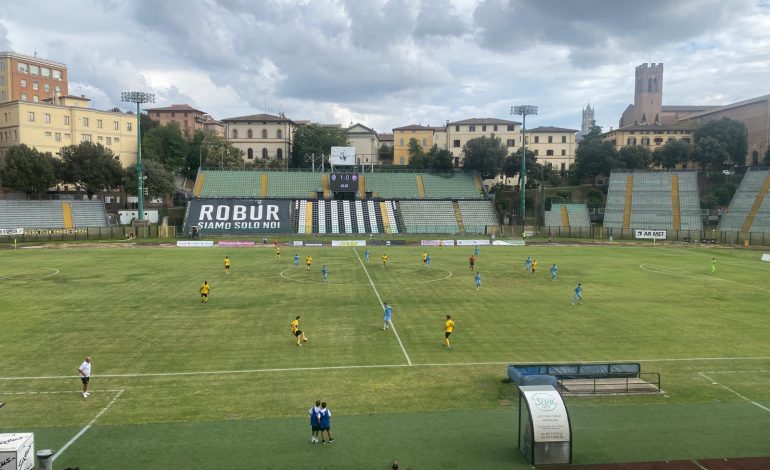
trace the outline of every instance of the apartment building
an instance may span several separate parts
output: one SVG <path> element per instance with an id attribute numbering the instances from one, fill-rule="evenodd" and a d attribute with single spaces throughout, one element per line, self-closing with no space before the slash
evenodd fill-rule
<path id="1" fill-rule="evenodd" d="M 37 57 L 37 55 L 29 56 L 12 52 L 0 52 L 0 103 L 18 101 L 35 103 L 60 96 L 66 96 L 69 92 L 68 87 L 67 68 L 65 64 Z"/>
<path id="2" fill-rule="evenodd" d="M 668 142 L 674 140 L 682 140 L 688 143 L 694 142 L 694 134 L 697 127 L 696 123 L 682 123 L 670 125 L 630 125 L 607 132 L 602 135 L 603 140 L 611 142 L 619 151 L 622 147 L 639 145 L 647 147 L 652 151 L 664 145 Z"/>
<path id="3" fill-rule="evenodd" d="M 429 150 L 434 144 L 434 134 L 437 129 L 444 129 L 416 124 L 411 125 L 405 126 L 393 129 L 394 143 L 394 158 L 393 165 L 409 165 L 409 143 L 411 139 L 416 139 L 417 141 L 425 151 Z"/>
<path id="4" fill-rule="evenodd" d="M 282 115 L 278 116 L 267 114 L 257 114 L 245 116 L 222 119 L 225 126 L 226 138 L 232 144 L 243 151 L 245 160 L 251 162 L 258 160 L 284 160 L 290 157 L 294 132 L 297 127 L 296 123 Z"/>
<path id="5" fill-rule="evenodd" d="M 357 122 L 346 130 L 350 145 L 356 149 L 356 159 L 358 164 L 379 164 L 379 141 L 377 132 Z"/>
<path id="6" fill-rule="evenodd" d="M 119 159 L 121 164 L 126 167 L 136 163 L 137 147 L 136 115 L 117 112 L 96 110 L 88 107 L 90 100 L 83 97 L 64 96 L 39 102 L 19 101 L 0 103 L 0 156 L 5 155 L 10 147 L 23 144 L 57 156 L 63 146 L 75 145 L 85 141 L 101 144 L 112 150 Z"/>
<path id="7" fill-rule="evenodd" d="M 448 122 L 446 126 L 446 148 L 452 153 L 454 160 L 455 167 L 461 167 L 464 159 L 463 153 L 463 148 L 468 141 L 472 139 L 484 136 L 490 137 L 494 135 L 499 138 L 506 147 L 509 153 L 514 152 L 521 144 L 521 123 L 519 122 L 494 118 L 473 118 L 452 122 Z"/>
<path id="8" fill-rule="evenodd" d="M 575 160 L 575 155 L 577 146 L 576 141 L 576 137 L 578 130 L 548 126 L 542 126 L 526 130 L 527 138 L 527 151 L 532 152 L 536 155 L 538 163 L 544 165 L 551 165 L 554 170 L 567 171 Z"/>
<path id="9" fill-rule="evenodd" d="M 203 130 L 205 126 L 206 122 L 205 118 L 207 114 L 186 104 L 174 104 L 168 107 L 154 108 L 146 109 L 148 117 L 162 125 L 175 122 L 179 123 L 181 131 L 189 137 L 197 130 Z"/>

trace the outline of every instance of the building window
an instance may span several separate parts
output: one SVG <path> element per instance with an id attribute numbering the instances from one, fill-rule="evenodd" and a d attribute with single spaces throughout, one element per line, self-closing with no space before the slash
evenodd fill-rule
<path id="1" fill-rule="evenodd" d="M 56 132 L 54 135 L 54 139 L 56 142 L 60 142 L 61 140 L 61 134 L 60 132 Z"/>
<path id="2" fill-rule="evenodd" d="M 400 140 L 400 146 L 403 146 L 404 144 L 404 140 L 402 137 Z"/>
<path id="3" fill-rule="evenodd" d="M 539 143 L 539 136 L 534 136 L 534 143 Z"/>
<path id="4" fill-rule="evenodd" d="M 44 123 L 51 123 L 51 115 L 47 113 L 45 114 L 44 115 Z"/>
<path id="5" fill-rule="evenodd" d="M 28 99 L 27 98 L 27 94 L 25 93 L 21 93 L 20 100 L 21 101 L 25 101 L 25 103 Z"/>
<path id="6" fill-rule="evenodd" d="M 283 158 L 283 149 L 279 149 L 281 148 L 277 149 L 277 158 L 278 160 L 282 160 Z"/>
<path id="7" fill-rule="evenodd" d="M 70 116 L 64 116 L 64 125 L 70 125 Z"/>
<path id="8" fill-rule="evenodd" d="M 265 129 L 263 129 L 262 132 L 262 139 L 267 139 L 268 137 L 268 131 Z"/>
<path id="9" fill-rule="evenodd" d="M 548 142 L 549 144 L 553 143 L 553 136 L 548 136 Z"/>
<path id="10" fill-rule="evenodd" d="M 507 125 L 507 131 L 514 131 L 514 125 Z"/>
<path id="11" fill-rule="evenodd" d="M 248 148 L 247 153 L 247 159 L 252 160 L 254 157 L 253 153 L 253 149 L 252 148 Z"/>
<path id="12" fill-rule="evenodd" d="M 486 125 L 482 125 L 482 132 L 486 132 L 487 129 L 486 128 L 487 126 Z"/>
<path id="13" fill-rule="evenodd" d="M 680 140 L 686 143 L 690 143 L 690 139 L 689 137 L 685 137 Z"/>
<path id="14" fill-rule="evenodd" d="M 513 139 L 507 139 L 506 145 L 508 146 L 506 147 L 514 147 L 515 143 L 515 140 Z"/>
<path id="15" fill-rule="evenodd" d="M 422 139 L 422 144 L 423 146 L 427 146 L 427 139 L 425 138 Z"/>
<path id="16" fill-rule="evenodd" d="M 113 139 L 115 143 L 121 142 L 119 141 L 121 140 L 117 137 L 114 137 L 114 139 Z"/>
<path id="17" fill-rule="evenodd" d="M 636 145 L 637 141 L 636 138 L 628 138 L 627 140 L 627 144 L 628 146 L 632 146 Z"/>
<path id="18" fill-rule="evenodd" d="M 112 138 L 108 136 L 107 138 L 106 136 L 106 145 L 108 145 L 108 146 L 112 144 Z"/>
<path id="19" fill-rule="evenodd" d="M 253 133 L 252 129 L 248 129 L 247 132 L 247 137 L 248 139 L 252 139 L 253 137 Z"/>
<path id="20" fill-rule="evenodd" d="M 33 122 L 35 121 L 35 113 L 33 112 L 28 112 L 28 121 Z"/>
<path id="21" fill-rule="evenodd" d="M 90 121 L 91 120 L 87 117 L 83 117 L 82 119 L 83 127 L 89 127 Z"/>
<path id="22" fill-rule="evenodd" d="M 267 159 L 268 157 L 268 150 L 265 148 L 263 148 L 262 151 L 262 157 L 263 159 Z"/>
<path id="23" fill-rule="evenodd" d="M 119 126 L 119 122 L 117 121 L 113 121 L 113 128 L 114 130 L 118 130 L 120 129 Z"/>
<path id="24" fill-rule="evenodd" d="M 566 169 L 566 165 L 563 161 L 561 164 L 561 170 L 563 173 Z"/>
<path id="25" fill-rule="evenodd" d="M 453 141 L 453 147 L 458 148 L 462 147 L 461 146 L 461 141 L 458 139 Z"/>
<path id="26" fill-rule="evenodd" d="M 132 132 L 132 122 L 127 122 L 127 124 L 126 128 L 127 132 Z"/>
<path id="27" fill-rule="evenodd" d="M 20 85 L 22 88 L 26 88 L 27 86 L 27 81 L 23 79 L 21 80 L 20 81 Z"/>
<path id="28" fill-rule="evenodd" d="M 39 75 L 39 66 L 35 65 L 30 65 L 29 69 L 31 74 L 34 75 Z"/>
<path id="29" fill-rule="evenodd" d="M 404 157 L 400 157 L 399 159 L 399 163 L 400 165 L 404 165 Z"/>
<path id="30" fill-rule="evenodd" d="M 563 143 L 567 143 L 567 136 L 562 136 L 561 138 L 561 142 Z"/>
<path id="31" fill-rule="evenodd" d="M 498 131 L 498 125 L 494 125 L 493 127 L 493 131 L 496 132 Z"/>
<path id="32" fill-rule="evenodd" d="M 650 140 L 648 137 L 645 137 L 641 138 L 641 145 L 645 146 L 649 146 L 650 144 Z"/>
<path id="33" fill-rule="evenodd" d="M 455 131 L 458 132 L 460 131 L 460 126 L 458 125 L 455 126 Z"/>
<path id="34" fill-rule="evenodd" d="M 475 127 L 477 126 L 473 125 L 469 125 L 469 132 L 475 132 Z"/>
<path id="35" fill-rule="evenodd" d="M 564 156 L 566 156 L 566 149 L 562 149 L 561 151 L 561 155 Z"/>
<path id="36" fill-rule="evenodd" d="M 52 73 L 52 77 L 56 80 L 61 80 L 62 78 L 62 71 L 54 69 Z"/>
<path id="37" fill-rule="evenodd" d="M 103 120 L 99 119 L 97 121 L 97 128 L 103 128 Z"/>
<path id="38" fill-rule="evenodd" d="M 44 91 L 49 92 L 50 92 L 50 84 L 48 83 L 44 83 Z"/>
<path id="39" fill-rule="evenodd" d="M 276 133 L 277 140 L 278 139 L 282 139 L 282 130 L 280 129 L 278 129 Z"/>
<path id="40" fill-rule="evenodd" d="M 92 141 L 92 137 L 91 134 L 82 134 L 81 137 L 81 142 L 90 142 Z"/>
<path id="41" fill-rule="evenodd" d="M 70 133 L 64 133 L 64 138 L 69 140 L 71 136 Z"/>
<path id="42" fill-rule="evenodd" d="M 42 67 L 41 70 L 41 76 L 46 77 L 50 77 L 50 69 L 46 67 Z"/>
<path id="43" fill-rule="evenodd" d="M 49 131 L 45 131 L 45 133 L 44 133 L 46 138 L 50 138 L 52 137 L 52 133 Z"/>
<path id="44" fill-rule="evenodd" d="M 554 151 L 551 149 L 547 149 L 546 152 L 546 156 L 552 156 L 554 155 Z"/>
<path id="45" fill-rule="evenodd" d="M 233 129 L 232 132 L 232 137 L 233 139 L 237 139 L 238 138 L 238 134 L 237 129 Z"/>
<path id="46" fill-rule="evenodd" d="M 97 141 L 100 142 L 104 139 L 103 138 L 102 136 L 97 136 Z"/>
<path id="47" fill-rule="evenodd" d="M 534 153 L 537 157 L 539 154 L 539 149 L 535 149 L 534 152 Z"/>
<path id="48" fill-rule="evenodd" d="M 28 71 L 28 64 L 24 63 L 18 63 L 17 65 L 17 69 L 19 73 L 27 73 Z"/>
<path id="49" fill-rule="evenodd" d="M 663 143 L 663 138 L 659 137 L 657 137 L 654 139 L 655 145 L 662 145 Z"/>

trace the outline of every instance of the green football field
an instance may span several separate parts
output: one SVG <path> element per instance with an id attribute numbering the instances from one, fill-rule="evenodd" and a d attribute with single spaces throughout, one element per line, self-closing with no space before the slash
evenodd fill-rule
<path id="1" fill-rule="evenodd" d="M 662 395 L 567 398 L 574 436 L 573 463 L 595 463 L 770 456 L 770 263 L 760 261 L 761 252 L 728 249 L 637 246 L 561 246 L 483 247 L 477 266 L 483 281 L 477 292 L 467 261 L 474 249 L 461 247 L 431 248 L 432 269 L 423 268 L 420 247 L 371 247 L 371 263 L 363 262 L 363 248 L 283 248 L 280 260 L 270 248 L 191 248 L 106 246 L 0 250 L 0 403 L 0 432 L 35 432 L 37 449 L 57 449 L 55 468 L 108 469 L 167 468 L 386 468 L 396 459 L 406 468 L 530 468 L 517 449 L 518 398 L 514 386 L 503 382 L 508 363 L 608 361 L 640 361 L 643 372 L 660 372 Z M 316 399 L 326 400 L 332 413 L 333 444 L 311 444 L 307 411 Z M 92 395 L 82 398 L 76 370 L 86 355 L 93 356 Z M 288 324 L 298 314 L 309 341 L 297 348 Z M 450 313 L 457 324 L 450 351 L 443 347 L 443 322 Z M 381 300 L 393 305 L 393 329 L 383 332 Z M 523 269 L 527 255 L 539 260 L 539 273 L 531 279 Z M 585 305 L 570 305 L 575 283 L 583 283 Z M 198 286 L 206 279 L 212 287 L 208 304 L 200 304 Z M 222 267 L 225 254 L 233 260 L 232 274 L 225 276 Z M 548 270 L 553 262 L 559 265 L 558 281 L 552 284 Z M 321 264 L 329 265 L 329 283 L 322 283 Z M 713 256 L 719 261 L 716 276 L 709 273 Z M 315 261 L 310 272 L 303 266 L 307 254 Z M 386 269 L 378 261 L 384 252 L 391 258 Z M 293 268 L 293 254 L 301 256 L 301 268 Z"/>

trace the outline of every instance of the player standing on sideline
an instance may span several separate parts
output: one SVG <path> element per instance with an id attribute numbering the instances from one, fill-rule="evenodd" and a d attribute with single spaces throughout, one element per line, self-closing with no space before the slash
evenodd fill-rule
<path id="1" fill-rule="evenodd" d="M 314 406 L 311 407 L 308 412 L 310 417 L 311 435 L 311 443 L 318 443 L 318 434 L 320 431 L 320 416 L 319 416 L 321 401 L 317 400 Z"/>
<path id="2" fill-rule="evenodd" d="M 87 391 L 89 383 L 91 372 L 91 364 L 92 360 L 91 356 L 87 356 L 84 361 L 80 366 L 78 370 L 79 370 L 81 381 L 83 385 L 83 390 L 82 395 L 85 399 L 89 396 L 89 392 Z"/>
<path id="3" fill-rule="evenodd" d="M 295 254 L 293 258 L 294 263 L 294 267 L 297 268 L 299 267 L 300 258 L 298 254 Z"/>
<path id="4" fill-rule="evenodd" d="M 480 272 L 476 272 L 475 278 L 476 290 L 479 290 L 481 283 L 481 279 Z"/>
<path id="5" fill-rule="evenodd" d="M 382 267 L 385 268 L 387 264 L 389 258 L 388 257 L 386 254 L 383 254 L 381 260 L 382 258 Z"/>
<path id="6" fill-rule="evenodd" d="M 292 334 L 296 337 L 297 341 L 297 346 L 301 346 L 303 341 L 305 342 L 309 340 L 305 335 L 303 331 L 299 328 L 299 324 L 300 316 L 297 316 L 295 320 L 291 321 L 290 324 Z"/>
<path id="7" fill-rule="evenodd" d="M 582 286 L 579 282 L 575 287 L 572 301 L 572 305 L 575 305 L 576 301 L 580 303 L 582 306 L 583 302 L 583 298 L 582 293 L 583 291 Z"/>
<path id="8" fill-rule="evenodd" d="M 230 274 L 231 261 L 230 260 L 228 256 L 227 255 L 224 259 L 224 266 L 225 274 L 228 275 Z"/>
<path id="9" fill-rule="evenodd" d="M 384 309 L 384 314 L 383 318 L 384 322 L 383 330 L 387 330 L 391 321 L 392 317 L 392 306 L 388 305 L 386 301 L 383 305 Z"/>
<path id="10" fill-rule="evenodd" d="M 334 440 L 331 435 L 330 428 L 330 422 L 331 414 L 328 408 L 326 402 L 322 402 L 319 410 L 320 424 L 320 431 L 322 444 L 327 444 L 323 437 L 324 430 L 328 436 L 328 442 L 333 444 Z"/>
<path id="11" fill-rule="evenodd" d="M 711 263 L 711 274 L 714 275 L 716 274 L 717 270 L 717 261 L 715 257 L 713 257 Z"/>
<path id="12" fill-rule="evenodd" d="M 311 256 L 309 254 L 306 258 L 306 260 L 307 270 L 310 271 L 311 267 L 313 261 Z"/>
<path id="13" fill-rule="evenodd" d="M 557 265 L 554 263 L 550 269 L 551 276 L 551 280 L 554 284 L 557 280 L 557 277 L 558 269 Z"/>
<path id="14" fill-rule="evenodd" d="M 426 266 L 427 266 L 427 259 L 428 255 L 427 252 L 423 252 L 422 257 L 423 265 Z"/>
<path id="15" fill-rule="evenodd" d="M 469 258 L 469 269 L 473 271 L 476 259 L 475 259 L 474 255 L 471 255 Z"/>
<path id="16" fill-rule="evenodd" d="M 426 265 L 429 270 L 431 266 L 431 257 L 428 253 L 426 260 Z"/>
<path id="17" fill-rule="evenodd" d="M 328 278 L 329 270 L 327 266 L 325 265 L 323 265 L 321 269 L 321 272 L 323 276 L 323 283 L 328 283 Z"/>
<path id="18" fill-rule="evenodd" d="M 444 330 L 445 337 L 444 342 L 444 346 L 451 350 L 449 338 L 453 332 L 455 327 L 455 324 L 450 315 L 447 315 L 446 318 Z"/>
<path id="19" fill-rule="evenodd" d="M 475 245 L 474 254 L 475 258 L 477 258 L 478 259 L 480 255 L 480 248 L 478 244 Z"/>
<path id="20" fill-rule="evenodd" d="M 369 262 L 369 260 L 370 254 L 368 248 L 366 248 L 364 252 L 365 261 L 368 265 Z"/>
<path id="21" fill-rule="evenodd" d="M 204 283 L 200 286 L 199 290 L 201 297 L 201 303 L 207 303 L 208 299 L 208 295 L 210 290 L 210 285 L 206 282 L 208 281 L 204 281 Z"/>
<path id="22" fill-rule="evenodd" d="M 536 275 L 536 270 L 538 266 L 538 264 L 537 260 L 533 260 L 532 262 L 531 269 L 531 275 L 534 276 Z"/>

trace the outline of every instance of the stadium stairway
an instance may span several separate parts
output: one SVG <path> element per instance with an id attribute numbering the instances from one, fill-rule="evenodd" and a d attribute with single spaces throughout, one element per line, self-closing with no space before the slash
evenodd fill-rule
<path id="1" fill-rule="evenodd" d="M 566 228 L 569 228 L 570 224 L 569 223 L 569 215 L 568 210 L 566 205 L 562 205 L 560 209 L 561 216 L 562 222 L 562 226 Z"/>
<path id="2" fill-rule="evenodd" d="M 61 206 L 63 218 L 63 225 L 65 229 L 72 229 L 74 226 L 74 221 L 72 209 L 72 204 L 69 202 L 62 202 Z"/>
<path id="3" fill-rule="evenodd" d="M 261 189 L 260 196 L 263 197 L 267 197 L 268 193 L 268 174 L 264 172 L 261 176 Z"/>
<path id="4" fill-rule="evenodd" d="M 359 198 L 362 199 L 366 199 L 366 182 L 365 175 L 363 174 L 359 174 Z"/>
<path id="5" fill-rule="evenodd" d="M 742 226 L 742 232 L 749 232 L 753 224 L 757 214 L 770 188 L 770 173 L 768 173 L 758 194 L 753 204 L 751 209 Z"/>
<path id="6" fill-rule="evenodd" d="M 424 182 L 422 175 L 417 175 L 416 178 L 417 185 L 419 197 L 421 199 L 425 199 L 426 195 L 425 189 Z"/>
<path id="7" fill-rule="evenodd" d="M 625 201 L 623 217 L 623 229 L 629 229 L 631 222 L 631 214 L 633 187 L 633 175 L 627 175 L 626 180 L 625 197 Z"/>
<path id="8" fill-rule="evenodd" d="M 671 177 L 672 206 L 672 216 L 673 228 L 677 231 L 681 230 L 681 214 L 680 207 L 679 184 L 679 179 L 678 175 L 674 174 Z"/>
<path id="9" fill-rule="evenodd" d="M 323 195 L 324 199 L 329 199 L 330 195 L 330 190 L 329 175 L 323 175 L 322 177 L 322 181 Z"/>
<path id="10" fill-rule="evenodd" d="M 453 201 L 453 207 L 455 216 L 457 223 L 458 228 L 460 233 L 465 233 L 465 229 L 461 211 L 458 201 Z"/>
<path id="11" fill-rule="evenodd" d="M 193 192 L 195 197 L 200 197 L 203 187 L 205 176 L 204 172 L 199 172 L 197 176 L 194 188 L 194 192 Z"/>

